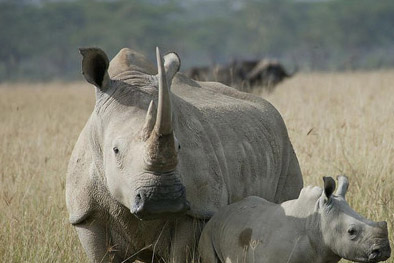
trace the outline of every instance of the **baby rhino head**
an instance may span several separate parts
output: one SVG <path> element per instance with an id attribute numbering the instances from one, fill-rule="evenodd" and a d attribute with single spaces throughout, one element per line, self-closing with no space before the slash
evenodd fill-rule
<path id="1" fill-rule="evenodd" d="M 345 196 L 349 184 L 346 176 L 338 176 L 338 189 L 333 195 L 336 185 L 334 179 L 330 177 L 324 177 L 324 190 L 318 202 L 319 206 L 318 210 L 321 217 L 321 226 L 322 234 L 325 245 L 328 245 L 335 254 L 349 260 L 359 262 L 377 262 L 387 260 L 390 256 L 391 250 L 388 237 L 387 223 L 385 221 L 375 222 L 369 220 L 356 213 L 349 205 L 346 201 Z"/>

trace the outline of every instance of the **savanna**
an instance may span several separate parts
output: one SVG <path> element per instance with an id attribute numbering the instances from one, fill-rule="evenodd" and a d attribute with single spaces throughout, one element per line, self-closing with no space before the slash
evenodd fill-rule
<path id="1" fill-rule="evenodd" d="M 44 84 L 36 83 L 0 84 L 0 212 L 0 258 L 2 262 L 88 262 L 75 231 L 69 223 L 65 202 L 65 177 L 68 161 L 76 140 L 94 106 L 94 88 L 83 82 L 49 82 Z M 335 176 L 339 174 L 346 174 L 351 184 L 347 197 L 349 204 L 362 215 L 376 221 L 387 220 L 391 241 L 393 243 L 394 212 L 394 175 L 394 102 L 391 97 L 394 92 L 394 71 L 373 71 L 369 72 L 330 73 L 302 73 L 278 86 L 273 93 L 268 94 L 257 89 L 253 91 L 257 96 L 262 96 L 271 102 L 281 113 L 285 121 L 302 170 L 305 184 L 320 185 L 322 176 Z M 393 258 L 386 262 L 394 262 Z"/>

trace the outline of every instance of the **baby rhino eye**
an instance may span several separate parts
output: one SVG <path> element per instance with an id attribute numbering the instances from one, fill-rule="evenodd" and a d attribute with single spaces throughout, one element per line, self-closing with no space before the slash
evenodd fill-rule
<path id="1" fill-rule="evenodd" d="M 115 154 L 118 154 L 119 153 L 119 149 L 116 147 L 114 147 L 113 150 Z"/>
<path id="2" fill-rule="evenodd" d="M 355 227 L 350 227 L 347 231 L 351 239 L 357 238 L 356 237 L 357 233 L 357 229 L 356 231 Z"/>

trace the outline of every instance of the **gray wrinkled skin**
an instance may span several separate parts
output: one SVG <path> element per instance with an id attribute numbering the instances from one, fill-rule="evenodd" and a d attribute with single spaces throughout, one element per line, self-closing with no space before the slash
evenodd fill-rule
<path id="1" fill-rule="evenodd" d="M 221 209 L 207 224 L 203 230 L 199 244 L 199 249 L 202 259 L 202 263 L 229 263 L 244 262 L 275 263 L 279 262 L 298 263 L 312 262 L 317 263 L 336 263 L 342 258 L 358 262 L 375 262 L 387 260 L 390 256 L 391 251 L 388 238 L 387 222 L 374 222 L 364 218 L 351 209 L 345 200 L 345 196 L 348 186 L 348 182 L 346 176 L 340 176 L 338 189 L 334 196 L 335 182 L 331 177 L 324 177 L 325 185 L 324 189 L 308 186 L 302 190 L 298 199 L 285 202 L 279 205 L 258 197 L 248 197 L 238 202 Z"/>
<path id="2" fill-rule="evenodd" d="M 176 54 L 171 53 L 164 56 L 164 69 L 157 74 L 156 67 L 139 54 L 129 49 L 122 49 L 109 65 L 105 53 L 98 48 L 80 49 L 83 56 L 82 71 L 87 81 L 96 87 L 96 105 L 76 144 L 69 163 L 66 188 L 66 199 L 71 223 L 75 226 L 81 242 L 91 262 L 121 262 L 126 259 L 130 261 L 137 259 L 148 262 L 162 259 L 183 262 L 192 256 L 200 235 L 203 219 L 208 218 L 221 207 L 239 200 L 249 195 L 258 195 L 274 202 L 280 202 L 297 197 L 303 185 L 300 169 L 283 121 L 276 109 L 267 101 L 214 82 L 202 83 L 193 81 L 178 73 L 180 62 Z M 159 102 L 158 88 L 163 91 L 163 103 Z M 160 54 L 158 54 L 158 66 L 163 69 Z M 171 92 L 165 92 L 167 87 L 171 87 Z"/>

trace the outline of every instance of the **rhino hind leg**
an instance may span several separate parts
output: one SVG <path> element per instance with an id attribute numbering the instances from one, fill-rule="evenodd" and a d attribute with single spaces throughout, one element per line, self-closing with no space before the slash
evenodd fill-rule
<path id="1" fill-rule="evenodd" d="M 294 199 L 298 198 L 300 192 L 303 187 L 303 180 L 301 170 L 299 165 L 298 160 L 294 152 L 295 151 L 292 151 L 285 181 L 284 182 L 283 187 L 277 192 L 277 196 L 275 198 L 275 202 L 277 203 L 281 203 L 285 201 Z"/>

